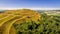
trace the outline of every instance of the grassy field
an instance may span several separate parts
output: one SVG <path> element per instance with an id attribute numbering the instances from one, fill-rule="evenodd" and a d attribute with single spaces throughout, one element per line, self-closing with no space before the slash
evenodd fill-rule
<path id="1" fill-rule="evenodd" d="M 54 10 L 50 11 L 44 11 L 40 12 L 42 11 L 38 11 L 27 9 L 22 9 L 20 10 L 5 10 L 5 12 L 1 12 L 0 15 L 0 34 L 60 34 L 60 15 L 59 11 L 52 11 Z"/>

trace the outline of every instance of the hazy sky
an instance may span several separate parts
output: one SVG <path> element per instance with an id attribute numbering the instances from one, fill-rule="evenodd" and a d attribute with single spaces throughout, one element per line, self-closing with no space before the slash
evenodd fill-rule
<path id="1" fill-rule="evenodd" d="M 60 0 L 0 0 L 0 8 L 60 8 Z"/>

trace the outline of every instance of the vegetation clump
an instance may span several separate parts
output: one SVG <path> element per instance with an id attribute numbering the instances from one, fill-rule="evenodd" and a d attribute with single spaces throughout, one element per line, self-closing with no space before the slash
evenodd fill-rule
<path id="1" fill-rule="evenodd" d="M 15 28 L 17 33 L 15 34 L 60 34 L 60 19 L 59 21 L 60 17 L 60 16 L 51 16 L 53 15 L 48 16 L 47 14 L 43 13 L 44 14 L 40 14 L 42 15 L 40 19 L 42 20 L 38 20 L 39 22 L 39 24 L 34 23 L 34 21 L 26 22 L 25 20 L 24 23 L 16 24 L 14 24 L 14 28 Z M 59 18 L 58 19 L 58 17 L 59 17 Z"/>

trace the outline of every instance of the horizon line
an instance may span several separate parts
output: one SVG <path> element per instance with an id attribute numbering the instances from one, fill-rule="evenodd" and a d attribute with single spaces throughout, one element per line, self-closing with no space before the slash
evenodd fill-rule
<path id="1" fill-rule="evenodd" d="M 0 8 L 0 10 L 15 10 L 22 9 L 26 9 L 37 10 L 60 10 L 60 8 Z"/>

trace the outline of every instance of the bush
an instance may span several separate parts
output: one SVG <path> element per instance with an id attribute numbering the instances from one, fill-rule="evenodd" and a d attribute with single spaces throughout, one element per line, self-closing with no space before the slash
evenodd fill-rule
<path id="1" fill-rule="evenodd" d="M 44 18 L 43 16 L 45 16 L 44 14 L 41 19 L 39 24 L 37 24 L 34 22 L 33 21 L 29 22 L 25 22 L 18 24 L 14 24 L 14 26 L 16 30 L 16 34 L 60 34 L 60 20 L 55 18 L 59 18 L 54 16 L 49 16 L 45 15 L 48 16 Z M 48 17 L 48 18 L 47 19 L 47 17 Z M 42 20 L 42 18 L 43 18 L 43 19 Z"/>

